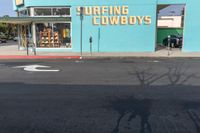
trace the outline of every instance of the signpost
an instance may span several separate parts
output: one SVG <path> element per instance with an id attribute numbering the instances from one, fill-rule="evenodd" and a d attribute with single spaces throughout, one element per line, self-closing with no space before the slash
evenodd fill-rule
<path id="1" fill-rule="evenodd" d="M 28 38 L 26 43 L 27 51 L 27 56 L 29 56 L 29 42 Z"/>
<path id="2" fill-rule="evenodd" d="M 169 34 L 168 39 L 168 56 L 170 56 L 170 49 L 171 51 L 170 46 L 170 42 L 171 44 L 170 40 L 171 36 Z"/>
<path id="3" fill-rule="evenodd" d="M 99 27 L 98 30 L 98 52 L 100 52 L 100 41 L 101 35 L 100 32 L 101 34 L 101 29 Z"/>
<path id="4" fill-rule="evenodd" d="M 80 17 L 81 25 L 81 29 L 80 42 L 80 49 L 81 59 L 82 57 L 82 40 L 83 32 L 82 34 L 83 30 L 83 26 L 84 12 L 84 8 L 82 7 L 80 7 Z"/>
<path id="5" fill-rule="evenodd" d="M 90 45 L 90 53 L 92 57 L 92 45 L 93 39 L 91 35 L 89 39 Z"/>

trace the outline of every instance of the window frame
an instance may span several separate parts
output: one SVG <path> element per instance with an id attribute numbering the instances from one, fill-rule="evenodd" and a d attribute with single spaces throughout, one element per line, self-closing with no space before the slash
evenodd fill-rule
<path id="1" fill-rule="evenodd" d="M 71 17 L 71 6 L 66 6 L 62 7 L 33 7 L 33 13 L 35 17 Z M 61 8 L 66 9 L 64 8 L 69 9 L 69 15 L 54 15 L 54 9 L 55 9 L 58 8 L 63 9 Z M 35 12 L 36 9 L 50 9 L 51 11 L 51 15 L 36 15 Z"/>

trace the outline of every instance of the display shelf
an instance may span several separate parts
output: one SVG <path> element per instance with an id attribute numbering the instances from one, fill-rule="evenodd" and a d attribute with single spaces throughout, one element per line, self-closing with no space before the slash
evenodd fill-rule
<path id="1" fill-rule="evenodd" d="M 52 30 L 51 29 L 47 29 L 47 31 L 40 32 L 40 42 L 39 47 L 50 47 L 48 48 L 55 47 L 60 47 L 59 34 L 58 32 L 52 32 Z"/>

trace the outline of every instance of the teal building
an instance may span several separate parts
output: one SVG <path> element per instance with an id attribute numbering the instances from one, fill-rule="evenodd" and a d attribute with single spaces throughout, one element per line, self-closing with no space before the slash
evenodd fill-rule
<path id="1" fill-rule="evenodd" d="M 13 6 L 19 17 L 20 31 L 20 47 L 25 47 L 26 39 L 28 37 L 32 39 L 38 51 L 61 51 L 78 52 L 82 49 L 83 52 L 89 52 L 91 48 L 89 38 L 93 37 L 92 51 L 97 52 L 155 52 L 157 45 L 157 16 L 158 10 L 163 8 L 167 5 L 172 4 L 178 4 L 185 5 L 183 33 L 183 43 L 182 52 L 200 52 L 200 46 L 199 41 L 200 35 L 198 32 L 200 29 L 200 19 L 199 14 L 200 10 L 199 6 L 200 2 L 199 0 L 111 0 L 107 1 L 103 0 L 99 1 L 95 0 L 43 0 L 45 1 L 37 0 L 13 0 Z M 81 7 L 83 7 L 82 36 L 82 48 L 81 45 L 81 21 L 80 17 Z"/>

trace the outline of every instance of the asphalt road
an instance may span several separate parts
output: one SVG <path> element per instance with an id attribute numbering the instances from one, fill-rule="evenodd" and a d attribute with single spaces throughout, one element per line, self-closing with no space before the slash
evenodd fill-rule
<path id="1" fill-rule="evenodd" d="M 76 60 L 0 60 L 0 133 L 200 133 L 200 59 L 196 58 L 184 59 L 150 59 L 130 58 L 128 59 L 120 59 Z M 30 72 L 26 71 L 22 68 L 16 68 L 17 66 L 32 65 L 40 65 L 49 66 L 52 68 L 38 68 L 41 69 L 59 69 L 59 72 Z"/>

